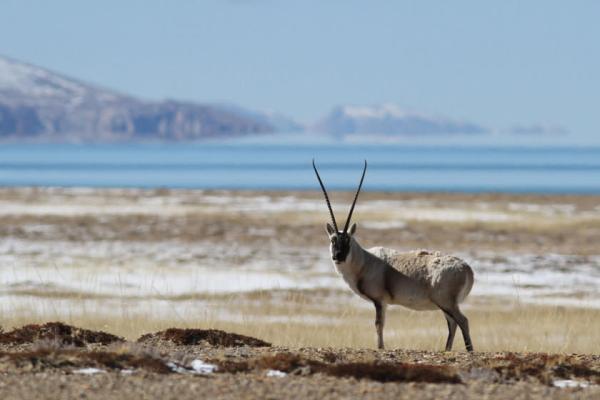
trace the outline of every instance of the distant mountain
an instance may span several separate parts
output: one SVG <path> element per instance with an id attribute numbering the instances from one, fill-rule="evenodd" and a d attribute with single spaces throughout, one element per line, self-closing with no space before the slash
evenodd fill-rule
<path id="1" fill-rule="evenodd" d="M 568 134 L 569 132 L 565 127 L 558 125 L 535 124 L 531 125 L 520 125 L 514 126 L 508 130 L 508 132 L 515 135 L 524 136 L 562 136 Z"/>
<path id="2" fill-rule="evenodd" d="M 82 82 L 45 69 L 0 56 L 0 139 L 46 141 L 95 142 L 155 140 L 178 141 L 231 137 L 274 132 L 277 128 L 278 119 L 271 120 L 269 115 L 233 109 L 228 107 L 175 101 L 152 102 L 143 100 Z"/>
<path id="3" fill-rule="evenodd" d="M 275 132 L 283 133 L 304 132 L 306 126 L 282 114 L 270 111 L 264 111 L 262 112 L 246 109 L 236 105 L 227 104 L 219 105 L 219 108 L 230 111 L 238 115 L 243 115 L 269 125 L 273 128 Z"/>
<path id="4" fill-rule="evenodd" d="M 449 118 L 406 111 L 393 104 L 386 104 L 377 106 L 341 106 L 337 107 L 315 125 L 314 129 L 321 132 L 338 135 L 361 134 L 400 135 L 429 135 L 452 134 L 477 134 L 486 133 L 487 129 L 475 123 L 454 120 Z"/>

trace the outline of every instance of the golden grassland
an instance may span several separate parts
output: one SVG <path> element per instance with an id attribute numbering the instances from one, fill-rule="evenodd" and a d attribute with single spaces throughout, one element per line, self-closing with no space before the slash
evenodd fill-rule
<path id="1" fill-rule="evenodd" d="M 96 190 L 85 192 L 63 189 L 0 189 L 0 207 L 13 207 L 22 211 L 0 213 L 0 239 L 28 241 L 85 242 L 112 241 L 155 243 L 168 241 L 186 243 L 240 243 L 254 247 L 257 254 L 269 246 L 275 256 L 284 244 L 298 252 L 308 246 L 327 252 L 327 241 L 322 227 L 328 218 L 326 208 L 260 210 L 261 198 L 267 206 L 287 198 L 323 204 L 319 192 L 237 192 Z M 157 312 L 153 306 L 162 299 L 136 299 L 137 307 L 125 298 L 109 313 L 100 311 L 105 298 L 91 298 L 95 294 L 31 292 L 13 293 L 33 300 L 19 303 L 0 316 L 0 324 L 5 330 L 30 323 L 60 320 L 76 326 L 104 330 L 133 340 L 145 333 L 172 327 L 216 328 L 257 337 L 281 346 L 375 348 L 374 312 L 367 303 L 348 292 L 309 290 L 262 292 L 230 295 L 199 294 L 188 299 L 170 299 L 174 304 L 172 313 Z M 361 241 L 365 246 L 383 245 L 400 249 L 427 248 L 451 252 L 490 251 L 500 257 L 505 253 L 597 255 L 600 241 L 600 196 L 534 196 L 530 195 L 363 193 L 355 213 Z M 510 299 L 471 297 L 463 308 L 470 321 L 475 348 L 479 351 L 531 351 L 600 354 L 600 309 L 521 304 L 516 296 Z M 385 336 L 387 348 L 442 349 L 447 335 L 446 323 L 440 312 L 415 312 L 392 306 L 388 311 Z M 402 228 L 374 229 L 363 227 L 362 222 L 390 222 L 399 221 L 405 224 Z M 332 193 L 337 209 L 345 210 L 353 193 Z M 66 307 L 41 307 L 51 296 L 71 300 Z M 207 202 L 207 196 L 239 199 L 235 206 Z M 488 220 L 468 213 L 476 211 L 498 213 L 507 219 Z M 394 206 L 362 207 L 373 201 L 395 201 Z M 82 206 L 96 213 L 75 213 L 68 209 Z M 457 334 L 454 349 L 464 350 L 461 335 Z M 268 237 L 252 233 L 257 228 L 271 232 Z M 258 206 L 249 210 L 237 206 L 247 202 Z M 448 219 L 443 215 L 465 215 L 469 218 Z M 188 301 L 186 307 L 177 307 L 177 301 Z M 434 214 L 443 217 L 423 218 L 418 216 Z M 229 259 L 240 263 L 239 256 L 231 255 Z M 77 306 L 79 300 L 91 306 Z"/>
<path id="2" fill-rule="evenodd" d="M 268 238 L 290 246 L 322 246 L 325 239 L 323 228 L 328 219 L 327 211 L 319 192 L 243 192 L 164 190 L 95 190 L 82 193 L 67 189 L 0 189 L 0 237 L 28 239 L 81 241 L 86 240 L 104 240 L 143 241 L 172 240 L 190 242 L 201 240 L 259 243 L 267 238 L 252 233 L 254 228 L 272 230 L 272 237 Z M 454 252 L 470 250 L 544 252 L 585 255 L 598 254 L 597 245 L 600 241 L 600 196 L 594 196 L 421 193 L 372 193 L 364 192 L 355 211 L 354 219 L 358 224 L 361 241 L 367 246 L 382 245 L 404 249 L 428 248 Z M 336 192 L 331 194 L 336 209 L 342 219 L 353 194 L 348 192 Z M 390 228 L 371 229 L 369 223 L 392 223 Z M 30 228 L 42 225 L 53 229 L 31 233 Z M 298 204 L 309 204 L 308 208 L 296 208 Z M 6 209 L 16 210 L 7 214 Z M 392 224 L 401 223 L 401 228 Z"/>
<path id="3" fill-rule="evenodd" d="M 154 314 L 151 306 L 144 312 L 130 312 L 125 302 L 117 312 L 107 315 L 102 315 L 74 310 L 39 313 L 34 309 L 24 307 L 13 311 L 10 315 L 0 315 L 5 330 L 27 324 L 59 320 L 80 327 L 107 331 L 133 340 L 143 334 L 173 327 L 186 328 L 214 328 L 257 337 L 279 346 L 292 348 L 319 347 L 375 348 L 374 312 L 361 301 L 345 293 L 324 293 L 309 290 L 301 291 L 258 292 L 246 294 L 206 296 L 204 306 L 186 309 L 185 314 L 175 311 L 168 317 Z M 596 309 L 527 304 L 491 298 L 475 298 L 463 308 L 470 321 L 471 333 L 477 351 L 492 352 L 502 351 L 600 354 L 598 335 L 600 331 L 600 310 Z M 390 349 L 442 350 L 447 334 L 446 322 L 440 312 L 415 312 L 391 305 L 388 311 L 385 332 L 386 347 Z M 455 338 L 454 351 L 465 351 L 459 332 Z"/>

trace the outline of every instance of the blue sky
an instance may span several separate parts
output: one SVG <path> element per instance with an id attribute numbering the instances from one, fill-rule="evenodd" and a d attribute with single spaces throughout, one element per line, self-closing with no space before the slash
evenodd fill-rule
<path id="1" fill-rule="evenodd" d="M 272 109 L 304 121 L 313 121 L 338 104 L 373 104 L 391 102 L 413 110 L 435 113 L 476 122 L 500 131 L 518 125 L 544 124 L 564 127 L 574 136 L 591 139 L 600 136 L 598 109 L 600 102 L 600 1 L 405 1 L 311 0 L 129 1 L 3 0 L 0 6 L 0 54 L 37 64 L 81 79 L 151 99 L 172 98 L 199 101 L 226 101 L 257 109 Z"/>

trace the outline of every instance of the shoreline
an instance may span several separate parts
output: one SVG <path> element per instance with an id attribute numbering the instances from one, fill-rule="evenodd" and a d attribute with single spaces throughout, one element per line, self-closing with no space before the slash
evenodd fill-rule
<path id="1" fill-rule="evenodd" d="M 264 194 L 276 195 L 281 194 L 302 196 L 315 194 L 322 195 L 318 186 L 307 188 L 266 186 L 261 188 L 253 187 L 196 187 L 153 185 L 97 185 L 21 184 L 0 184 L 0 192 L 23 191 L 60 191 L 78 193 L 102 192 L 137 193 L 162 193 L 166 192 L 183 193 L 197 193 Z M 525 198 L 536 199 L 553 198 L 560 201 L 574 201 L 585 198 L 595 198 L 600 201 L 600 191 L 551 191 L 547 192 L 525 191 L 481 190 L 467 190 L 405 189 L 391 190 L 393 189 L 369 188 L 362 187 L 361 196 L 397 196 L 409 198 L 428 196 L 439 198 L 449 197 L 466 198 L 481 197 L 485 199 L 502 199 L 506 200 L 512 198 L 520 199 Z M 328 193 L 349 194 L 354 194 L 356 188 L 352 186 L 347 188 L 328 188 Z"/>

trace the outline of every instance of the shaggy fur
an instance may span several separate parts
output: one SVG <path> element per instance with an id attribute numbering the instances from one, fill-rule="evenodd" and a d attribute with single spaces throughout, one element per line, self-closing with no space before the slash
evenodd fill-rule
<path id="1" fill-rule="evenodd" d="M 354 236 L 356 224 L 350 230 L 350 244 L 348 253 L 342 262 L 334 256 L 335 250 L 333 244 L 330 249 L 335 268 L 352 290 L 361 297 L 372 302 L 377 310 L 375 323 L 378 336 L 378 347 L 383 349 L 383 327 L 385 323 L 385 313 L 387 305 L 396 304 L 415 310 L 442 310 L 447 321 L 449 332 L 445 351 L 451 350 L 457 324 L 461 329 L 467 350 L 472 351 L 472 347 L 467 319 L 459 309 L 459 305 L 469 294 L 474 282 L 473 271 L 465 261 L 453 256 L 421 250 L 402 253 L 389 248 L 378 247 L 367 249 L 362 248 Z M 337 232 L 328 224 L 327 231 L 331 241 L 343 232 Z"/>

